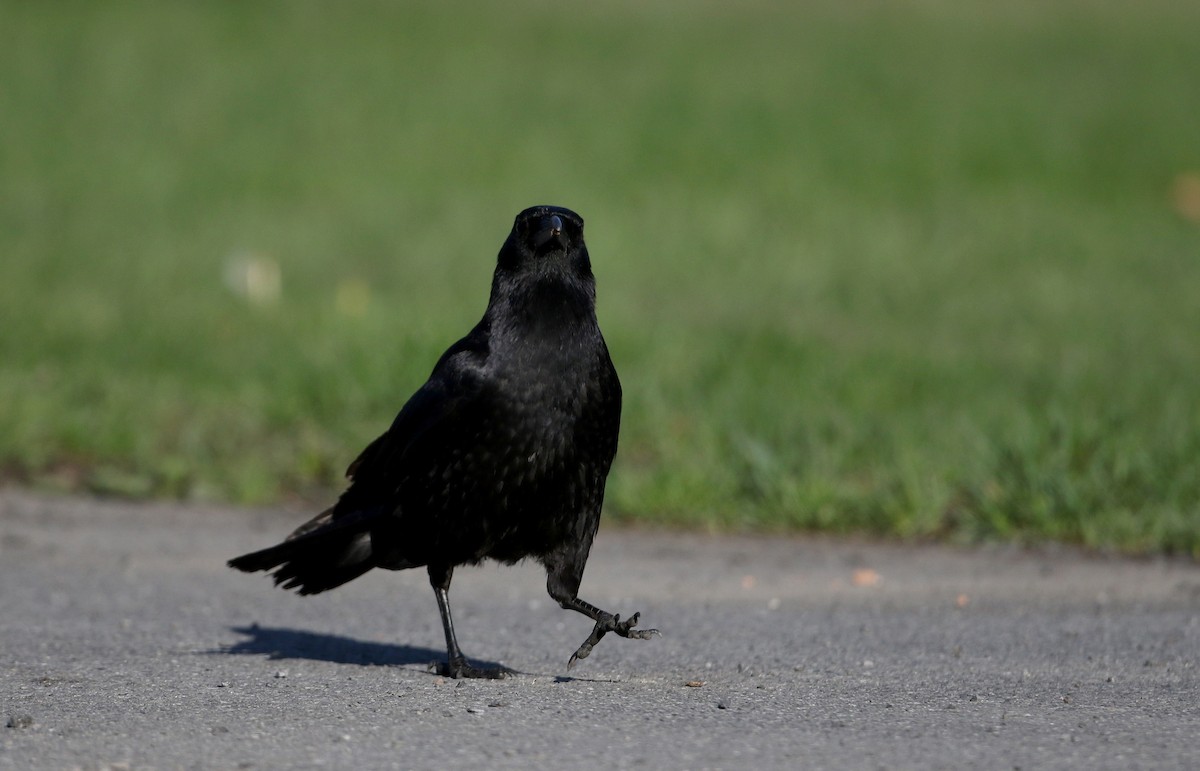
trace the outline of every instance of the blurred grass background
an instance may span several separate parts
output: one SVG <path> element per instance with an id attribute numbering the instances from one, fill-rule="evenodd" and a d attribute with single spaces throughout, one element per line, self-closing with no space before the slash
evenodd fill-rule
<path id="1" fill-rule="evenodd" d="M 584 214 L 599 287 L 599 314 L 626 389 L 622 444 L 609 490 L 609 517 L 711 528 L 820 529 L 912 537 L 1058 539 L 1099 548 L 1200 555 L 1200 45 L 1200 3 L 888 0 L 860 3 L 510 2 L 0 3 L 0 468 L 9 482 L 115 494 L 267 502 L 336 491 L 346 462 L 383 428 L 447 346 L 481 316 L 495 256 L 517 210 L 535 203 L 564 204 Z"/>

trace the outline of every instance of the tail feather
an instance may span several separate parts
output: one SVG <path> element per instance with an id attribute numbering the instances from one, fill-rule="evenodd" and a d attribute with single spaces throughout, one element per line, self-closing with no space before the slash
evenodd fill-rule
<path id="1" fill-rule="evenodd" d="M 278 545 L 237 557 L 227 562 L 230 567 L 246 572 L 271 571 L 275 584 L 285 589 L 293 589 L 303 595 L 319 593 L 339 586 L 362 575 L 376 566 L 370 540 L 370 517 L 360 512 L 333 519 L 332 510 L 328 510 L 299 528 L 283 542 Z"/>

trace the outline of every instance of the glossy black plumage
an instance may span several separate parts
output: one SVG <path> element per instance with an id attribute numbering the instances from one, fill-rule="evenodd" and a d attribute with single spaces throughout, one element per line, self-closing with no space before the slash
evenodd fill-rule
<path id="1" fill-rule="evenodd" d="M 592 633 L 569 661 L 585 657 L 606 632 L 643 640 L 657 632 L 633 630 L 638 614 L 624 621 L 579 599 L 577 593 L 599 520 L 606 479 L 617 448 L 622 390 L 595 316 L 595 287 L 580 216 L 567 209 L 541 205 L 521 212 L 499 254 L 487 310 L 475 328 L 441 355 L 428 381 L 406 403 L 387 432 L 372 442 L 348 468 L 350 484 L 334 506 L 296 530 L 280 545 L 232 559 L 229 565 L 243 571 L 272 570 L 276 583 L 305 595 L 332 589 L 376 567 L 391 569 L 426 567 L 441 610 L 448 651 L 447 675 L 493 677 L 504 673 L 471 667 L 457 646 L 447 592 L 454 567 L 490 558 L 508 563 L 534 557 L 547 568 L 547 591 L 561 606 L 587 615 L 596 622 Z"/>

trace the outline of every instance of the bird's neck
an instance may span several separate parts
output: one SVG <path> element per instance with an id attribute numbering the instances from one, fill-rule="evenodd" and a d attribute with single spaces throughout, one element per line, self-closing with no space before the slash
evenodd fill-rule
<path id="1" fill-rule="evenodd" d="M 587 338 L 598 328 L 595 312 L 594 284 L 574 277 L 550 274 L 536 277 L 521 277 L 517 280 L 505 282 L 499 278 L 494 286 L 487 314 L 492 329 L 503 336 L 533 344 L 549 344 L 557 346 L 574 339 Z"/>

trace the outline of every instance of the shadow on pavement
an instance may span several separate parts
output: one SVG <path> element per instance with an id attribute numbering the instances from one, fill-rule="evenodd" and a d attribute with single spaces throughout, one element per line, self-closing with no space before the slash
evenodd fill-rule
<path id="1" fill-rule="evenodd" d="M 250 638 L 225 647 L 214 652 L 231 655 L 266 655 L 270 660 L 302 659 L 371 666 L 395 666 L 416 665 L 427 666 L 435 662 L 444 662 L 446 655 L 445 650 L 363 641 L 348 637 L 284 628 L 269 628 L 255 625 L 230 628 L 235 632 Z M 485 667 L 499 667 L 497 663 L 472 659 L 472 663 Z"/>

